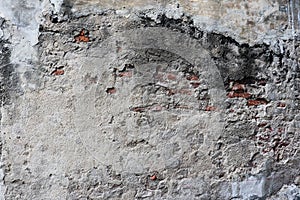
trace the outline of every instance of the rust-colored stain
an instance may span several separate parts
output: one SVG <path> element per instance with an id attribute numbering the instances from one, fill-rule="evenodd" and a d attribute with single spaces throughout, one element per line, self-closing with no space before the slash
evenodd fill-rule
<path id="1" fill-rule="evenodd" d="M 56 70 L 52 72 L 52 75 L 63 75 L 65 73 L 64 70 L 60 69 L 56 69 Z"/>
<path id="2" fill-rule="evenodd" d="M 78 42 L 89 42 L 90 40 L 88 36 L 87 35 L 87 31 L 84 29 L 81 30 L 79 35 L 75 36 L 75 41 Z"/>

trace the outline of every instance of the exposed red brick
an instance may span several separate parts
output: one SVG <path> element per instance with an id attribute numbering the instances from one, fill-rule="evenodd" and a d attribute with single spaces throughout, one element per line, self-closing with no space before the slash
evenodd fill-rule
<path id="1" fill-rule="evenodd" d="M 168 75 L 167 73 L 167 79 L 170 80 L 175 81 L 177 78 L 178 77 L 174 74 L 169 73 Z"/>
<path id="2" fill-rule="evenodd" d="M 227 97 L 232 98 L 246 98 L 246 99 L 251 97 L 251 94 L 246 92 L 242 92 L 242 93 L 232 91 L 228 93 L 227 96 Z"/>
<path id="3" fill-rule="evenodd" d="M 156 175 L 152 175 L 151 177 L 150 175 L 150 179 L 154 181 L 155 179 L 156 181 L 157 177 Z"/>
<path id="4" fill-rule="evenodd" d="M 227 96 L 227 97 L 232 98 L 238 97 L 234 95 L 236 94 L 236 93 L 232 91 L 228 93 Z"/>
<path id="5" fill-rule="evenodd" d="M 277 107 L 281 107 L 282 108 L 286 107 L 286 104 L 282 102 L 278 103 Z"/>
<path id="6" fill-rule="evenodd" d="M 64 74 L 64 70 L 60 69 L 56 69 L 56 70 L 52 72 L 52 75 L 63 75 Z"/>
<path id="7" fill-rule="evenodd" d="M 263 99 L 257 99 L 255 100 L 248 100 L 247 105 L 250 106 L 255 106 L 265 104 L 267 104 L 267 101 Z"/>
<path id="8" fill-rule="evenodd" d="M 191 84 L 193 88 L 197 88 L 201 85 L 200 84 L 199 82 L 192 82 L 189 84 Z"/>
<path id="9" fill-rule="evenodd" d="M 199 79 L 199 77 L 195 75 L 190 75 L 186 77 L 188 81 L 189 80 L 194 81 L 198 81 Z"/>
<path id="10" fill-rule="evenodd" d="M 232 89 L 233 91 L 240 92 L 244 92 L 246 88 L 244 84 L 238 84 L 238 83 L 234 85 Z"/>
<path id="11" fill-rule="evenodd" d="M 246 99 L 251 97 L 251 94 L 246 92 L 245 93 L 241 93 L 240 92 L 239 97 L 246 98 Z"/>
<path id="12" fill-rule="evenodd" d="M 121 72 L 117 75 L 119 75 L 119 77 L 128 77 L 128 78 L 132 77 L 133 74 L 132 71 L 123 71 L 125 72 Z"/>
<path id="13" fill-rule="evenodd" d="M 89 42 L 90 40 L 88 36 L 87 37 L 84 29 L 81 30 L 79 35 L 75 36 L 75 41 L 78 42 Z"/>
<path id="14" fill-rule="evenodd" d="M 146 110 L 146 108 L 144 107 L 135 107 L 131 109 L 131 111 L 138 112 L 145 112 Z"/>
<path id="15" fill-rule="evenodd" d="M 108 94 L 115 94 L 117 90 L 113 87 L 111 88 L 107 88 L 106 91 Z"/>
<path id="16" fill-rule="evenodd" d="M 215 111 L 216 109 L 216 107 L 211 106 L 207 106 L 205 109 L 205 111 Z"/>
<path id="17" fill-rule="evenodd" d="M 265 122 L 258 124 L 258 127 L 264 127 L 268 124 Z"/>

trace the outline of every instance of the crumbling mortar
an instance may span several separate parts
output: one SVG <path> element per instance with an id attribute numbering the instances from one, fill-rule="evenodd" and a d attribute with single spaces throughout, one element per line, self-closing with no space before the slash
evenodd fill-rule
<path id="1" fill-rule="evenodd" d="M 240 44 L 235 40 L 229 36 L 225 36 L 219 33 L 208 33 L 200 30 L 194 26 L 192 21 L 189 17 L 184 16 L 180 19 L 170 19 L 163 15 L 159 16 L 159 20 L 155 20 L 145 17 L 141 14 L 141 22 L 136 19 L 134 27 L 166 27 L 179 32 L 188 34 L 191 37 L 199 40 L 210 53 L 222 74 L 223 80 L 228 93 L 231 89 L 230 82 L 237 82 L 245 86 L 252 96 L 248 98 L 238 97 L 227 99 L 229 103 L 226 112 L 235 114 L 237 120 L 230 117 L 226 120 L 226 127 L 224 131 L 228 131 L 228 133 L 236 133 L 243 124 L 255 123 L 259 124 L 263 120 L 269 123 L 265 128 L 272 128 L 276 130 L 280 126 L 286 126 L 286 119 L 278 118 L 278 114 L 274 115 L 270 114 L 270 118 L 263 116 L 259 117 L 257 114 L 265 110 L 270 106 L 277 105 L 278 101 L 267 99 L 265 88 L 266 84 L 271 84 L 274 76 L 268 72 L 276 67 L 280 69 L 284 67 L 284 58 L 290 56 L 287 52 L 279 53 L 272 49 L 272 45 L 262 44 L 256 44 L 252 46 L 248 44 Z M 101 40 L 94 40 L 87 43 L 76 43 L 74 37 L 76 36 L 75 31 L 79 32 L 83 27 L 91 32 L 96 31 L 92 23 L 87 22 L 85 26 L 81 23 L 77 23 L 78 18 L 74 16 L 66 21 L 62 20 L 52 24 L 42 30 L 42 35 L 40 38 L 40 44 L 47 43 L 48 37 L 53 38 L 61 36 L 64 37 L 60 41 L 64 41 L 66 45 L 70 45 L 73 49 L 78 49 L 77 53 L 93 47 L 99 45 L 105 38 L 110 36 L 110 32 Z M 227 148 L 214 149 L 210 154 L 211 158 L 220 160 L 213 162 L 213 167 L 219 170 L 215 175 L 216 179 L 221 177 L 224 180 L 235 175 L 240 175 L 251 174 L 251 169 L 259 167 L 260 162 L 264 162 L 264 159 L 271 159 L 278 163 L 278 171 L 284 166 L 281 160 L 277 159 L 278 155 L 264 154 L 262 159 L 260 155 L 251 157 L 249 163 L 242 167 L 231 166 L 233 171 L 225 171 L 225 158 L 231 155 L 226 153 Z M 176 171 L 168 170 L 159 173 L 165 173 L 166 178 L 160 179 L 159 174 L 157 179 L 153 180 L 150 178 L 154 175 L 150 172 L 141 175 L 141 183 L 125 181 L 127 175 L 121 175 L 122 182 L 121 186 L 115 186 L 122 191 L 124 185 L 125 190 L 134 187 L 136 196 L 143 195 L 142 192 L 146 191 L 147 185 L 142 185 L 154 181 L 167 181 L 169 189 L 173 185 L 168 181 L 173 181 L 175 185 L 179 183 L 173 180 Z M 236 141 L 230 141 L 232 135 L 225 135 L 217 139 L 226 146 L 230 143 L 233 146 L 248 140 L 250 144 L 257 143 L 256 139 L 260 137 L 271 137 L 265 141 L 264 145 L 273 145 L 269 140 L 276 139 L 268 134 L 264 135 L 264 127 L 249 131 L 247 129 L 252 129 L 252 126 L 246 127 L 244 135 L 238 137 Z M 92 184 L 79 188 L 79 181 L 74 190 L 69 187 L 69 198 L 81 197 L 89 195 L 90 190 L 101 190 L 100 183 L 96 186 Z M 243 67 L 242 75 L 234 73 L 227 75 L 232 63 L 228 62 L 235 59 L 234 63 L 237 63 L 239 67 Z M 264 99 L 265 105 L 256 105 L 249 107 L 247 105 L 247 99 L 252 100 L 260 100 Z M 47 73 L 51 73 L 52 69 L 56 69 L 56 63 L 51 66 L 46 66 Z M 177 186 L 174 186 L 174 191 L 166 189 L 168 195 L 181 192 L 176 190 Z M 263 66 L 260 68 L 253 62 L 257 59 L 263 61 Z M 286 82 L 282 89 L 283 89 L 293 82 L 297 73 L 290 80 Z M 289 111 L 293 109 L 292 104 L 280 109 Z M 46 64 L 44 59 L 48 54 L 41 54 L 41 63 Z M 266 194 L 263 198 L 276 193 L 280 187 L 270 193 Z M 87 19 L 93 15 L 81 16 L 80 20 Z M 104 191 L 110 185 L 107 183 L 101 186 Z M 283 147 L 288 152 L 292 144 Z M 231 46 L 237 47 L 238 51 L 234 52 L 231 48 Z M 274 144 L 274 153 L 280 144 Z M 117 30 L 126 29 L 121 24 Z M 42 46 L 39 51 L 42 52 L 47 47 Z M 232 125 L 236 125 L 236 131 L 232 131 Z M 232 57 L 226 58 L 228 52 L 232 54 Z M 261 80 L 265 81 L 264 85 L 258 84 Z M 77 172 L 71 172 L 71 176 L 76 176 Z M 247 177 L 242 176 L 240 181 L 246 180 Z M 269 173 L 265 176 L 271 176 L 269 169 L 265 169 Z M 279 63 L 273 63 L 278 57 Z M 87 172 L 78 172 L 83 176 Z M 281 78 L 284 79 L 288 75 L 284 74 Z M 257 75 L 256 71 L 260 71 L 261 75 Z M 211 112 L 214 108 L 206 108 Z M 266 172 L 260 171 L 258 176 Z M 284 181 L 287 185 L 292 181 Z M 122 78 L 115 74 L 116 79 Z M 291 41 L 285 41 L 287 46 Z M 279 139 L 285 142 L 285 137 Z M 99 19 L 104 15 L 98 14 Z M 98 36 L 91 34 L 91 38 Z M 58 30 L 52 33 L 52 29 Z M 84 179 L 76 177 L 80 181 Z M 257 92 L 258 88 L 263 90 Z M 187 166 L 180 166 L 181 169 Z M 66 26 L 66 30 L 61 28 Z M 291 168 L 292 172 L 296 168 Z M 208 44 L 206 40 L 210 40 Z M 218 49 L 221 45 L 222 49 Z M 293 176 L 290 180 L 294 180 Z M 64 40 L 69 37 L 69 40 Z M 142 140 L 142 143 L 146 142 Z M 111 29 L 111 27 L 106 28 Z"/>

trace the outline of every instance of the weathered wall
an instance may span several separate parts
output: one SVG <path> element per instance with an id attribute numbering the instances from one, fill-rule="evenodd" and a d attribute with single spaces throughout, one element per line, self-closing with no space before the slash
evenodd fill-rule
<path id="1" fill-rule="evenodd" d="M 0 58 L 1 135 L 1 199 L 300 199 L 299 129 L 300 125 L 299 72 L 299 0 L 211 1 L 200 0 L 178 1 L 164 0 L 156 1 L 134 0 L 119 1 L 71 0 L 17 1 L 1 0 L 0 5 Z"/>

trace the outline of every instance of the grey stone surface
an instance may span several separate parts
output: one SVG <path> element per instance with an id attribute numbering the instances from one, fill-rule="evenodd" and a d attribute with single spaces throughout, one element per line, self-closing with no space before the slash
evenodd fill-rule
<path id="1" fill-rule="evenodd" d="M 286 1 L 267 1 L 263 0 L 249 1 L 149 1 L 42 0 L 14 1 L 2 0 L 0 4 L 0 58 L 1 142 L 0 199 L 172 199 L 300 199 L 299 179 L 300 175 L 299 142 L 300 111 L 299 90 L 300 83 L 299 68 L 299 11 L 298 0 Z"/>

